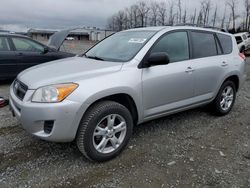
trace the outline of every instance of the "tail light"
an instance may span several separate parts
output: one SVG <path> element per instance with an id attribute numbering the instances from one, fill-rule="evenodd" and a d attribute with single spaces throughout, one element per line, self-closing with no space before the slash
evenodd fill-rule
<path id="1" fill-rule="evenodd" d="M 246 57 L 243 53 L 239 53 L 239 56 L 245 61 L 246 61 Z"/>
<path id="2" fill-rule="evenodd" d="M 9 103 L 9 101 L 8 100 L 1 97 L 0 98 L 0 108 L 7 106 Z"/>

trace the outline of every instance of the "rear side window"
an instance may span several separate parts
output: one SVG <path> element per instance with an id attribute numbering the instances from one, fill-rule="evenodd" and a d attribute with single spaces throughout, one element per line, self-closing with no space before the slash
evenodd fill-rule
<path id="1" fill-rule="evenodd" d="M 217 34 L 219 40 L 224 53 L 225 54 L 230 54 L 232 51 L 232 38 L 230 36 L 222 34 Z"/>
<path id="2" fill-rule="evenodd" d="M 193 49 L 193 54 L 194 58 L 199 58 L 213 56 L 217 55 L 217 50 L 215 38 L 213 33 L 200 32 L 196 32 L 192 31 L 191 34 Z"/>
<path id="3" fill-rule="evenodd" d="M 0 51 L 10 51 L 10 47 L 8 41 L 6 37 L 0 37 Z"/>
<path id="4" fill-rule="evenodd" d="M 243 35 L 243 39 L 246 40 L 247 40 L 247 39 L 246 35 Z"/>
<path id="5" fill-rule="evenodd" d="M 151 53 L 158 52 L 166 52 L 168 55 L 171 63 L 172 62 L 176 62 L 185 60 L 189 59 L 189 46 L 187 32 L 183 31 L 185 32 L 175 32 L 167 34 L 160 39 L 151 50 Z"/>
<path id="6" fill-rule="evenodd" d="M 236 36 L 235 38 L 237 42 L 237 44 L 239 44 L 244 41 L 242 39 L 240 36 Z"/>

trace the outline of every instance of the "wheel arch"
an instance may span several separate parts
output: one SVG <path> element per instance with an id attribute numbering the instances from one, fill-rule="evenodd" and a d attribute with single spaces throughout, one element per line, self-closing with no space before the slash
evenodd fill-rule
<path id="1" fill-rule="evenodd" d="M 222 84 L 227 81 L 231 81 L 235 84 L 236 90 L 238 93 L 240 82 L 240 80 L 238 75 L 234 74 L 234 75 L 229 76 L 224 80 Z"/>
<path id="2" fill-rule="evenodd" d="M 126 107 L 130 112 L 132 116 L 134 123 L 137 124 L 139 116 L 138 111 L 136 104 L 134 100 L 129 94 L 125 93 L 118 93 L 110 95 L 109 95 L 96 100 L 90 104 L 90 105 L 87 110 L 92 106 L 97 103 L 101 101 L 113 101 L 118 103 Z"/>

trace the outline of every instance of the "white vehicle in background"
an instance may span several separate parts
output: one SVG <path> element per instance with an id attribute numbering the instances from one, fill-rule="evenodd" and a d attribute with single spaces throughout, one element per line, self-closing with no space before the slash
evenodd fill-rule
<path id="1" fill-rule="evenodd" d="M 76 39 L 73 37 L 66 37 L 66 40 L 73 41 Z"/>
<path id="2" fill-rule="evenodd" d="M 242 52 L 243 52 L 249 49 L 250 45 L 250 37 L 249 33 L 246 32 L 242 33 L 244 32 L 235 34 L 234 35 L 237 42 L 238 47 L 241 53 Z"/>

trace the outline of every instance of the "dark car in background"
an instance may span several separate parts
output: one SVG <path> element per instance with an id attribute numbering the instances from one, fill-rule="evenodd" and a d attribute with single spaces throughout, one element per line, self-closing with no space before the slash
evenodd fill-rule
<path id="1" fill-rule="evenodd" d="M 59 59 L 75 56 L 75 54 L 64 52 L 59 51 L 60 47 L 63 43 L 68 34 L 68 31 L 63 31 L 59 32 L 52 35 L 49 41 L 47 46 L 36 41 L 26 36 L 14 34 L 6 33 L 0 33 L 0 79 L 9 79 L 14 78 L 22 71 L 30 67 L 43 63 Z"/>

